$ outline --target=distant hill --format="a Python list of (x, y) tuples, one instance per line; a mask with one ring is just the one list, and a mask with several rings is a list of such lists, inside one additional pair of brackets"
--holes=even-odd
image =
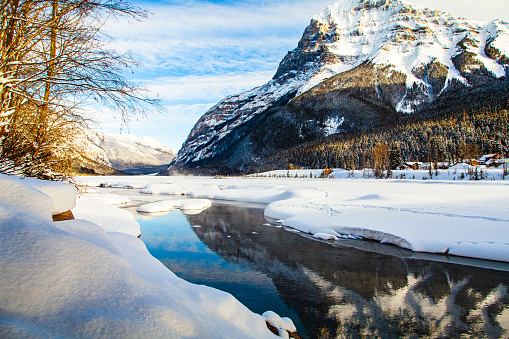
[(128, 174), (130, 175), (155, 173), (165, 169), (175, 156), (176, 153), (154, 138), (150, 137), (139, 138), (131, 134), (109, 134), (97, 135), (91, 133), (81, 142), (84, 149), (84, 160), (77, 168), (79, 172), (94, 174)]
[(330, 6), (318, 16), (313, 17), (296, 48), (282, 60), (273, 79), (266, 84), (241, 94), (228, 97), (209, 110), (196, 124), (166, 173), (174, 171), (192, 171), (200, 173), (229, 173), (250, 172), (266, 165), (270, 157), (292, 147), (337, 134), (364, 133), (380, 126), (396, 126), (409, 120), (423, 119), (453, 112), (492, 105), (497, 99), (504, 100), (509, 84), (509, 24), (503, 21), (478, 22), (398, 0), (342, 0)]

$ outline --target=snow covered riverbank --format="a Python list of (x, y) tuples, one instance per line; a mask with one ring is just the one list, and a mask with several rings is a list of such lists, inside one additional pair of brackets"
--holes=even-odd
[[(191, 284), (177, 277), (149, 254), (139, 236), (140, 229), (130, 213), (107, 205), (129, 201), (124, 196), (86, 193), (73, 209), (76, 192), (73, 186), (0, 176), (1, 225), (0, 252), (0, 331), (1, 337), (112, 336), (153, 337), (272, 337), (262, 316), (252, 313), (229, 294), (211, 288)], [(158, 204), (141, 208), (151, 211), (170, 204), (164, 201), (184, 193), (194, 198), (218, 199), (266, 203), (265, 215), (287, 226), (312, 234), (321, 239), (332, 239), (344, 237), (362, 237), (398, 245), (416, 251), (453, 254), (469, 257), (509, 262), (509, 181), (411, 180), (258, 178), (162, 177), (138, 176), (134, 177), (82, 177), (77, 180), (92, 186), (134, 187), (143, 192), (141, 201)], [(54, 223), (50, 215), (71, 209), (78, 219)], [(201, 199), (200, 208), (207, 207)]]
[(133, 187), (143, 187), (152, 193), (184, 192), (193, 197), (266, 203), (265, 215), (285, 225), (321, 238), (335, 238), (357, 236), (396, 245), (419, 252), (440, 253), (476, 258), (509, 262), (509, 181), (431, 180), (323, 179), (277, 178), (229, 178), (217, 179), (206, 177), (90, 177), (81, 179), (87, 181), (89, 185), (113, 184), (123, 182)]
[[(161, 338), (166, 337), (235, 338), (247, 337), (268, 338), (275, 336), (267, 329), (264, 317), (250, 311), (229, 294), (209, 287), (192, 284), (180, 279), (149, 254), (143, 242), (135, 236), (134, 220), (126, 214), (115, 212), (117, 208), (91, 203), (98, 197), (84, 198), (90, 205), (83, 205), (76, 210), (77, 215), (88, 213), (103, 227), (82, 219), (53, 222), (51, 216), (74, 207), (76, 188), (67, 184), (26, 180), (0, 175), (0, 338), (71, 337), (136, 337)], [(116, 219), (116, 224), (108, 225), (112, 218)]]

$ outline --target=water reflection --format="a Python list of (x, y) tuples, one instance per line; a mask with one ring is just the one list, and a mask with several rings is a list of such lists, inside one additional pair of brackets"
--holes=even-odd
[[(365, 251), (350, 247), (316, 241), (274, 226), (267, 226), (262, 209), (215, 203), (211, 208), (198, 215), (175, 214), (175, 218), (188, 218), (184, 220), (166, 220), (163, 228), (170, 229), (183, 222), (194, 238), (158, 233), (152, 235), (142, 222), (143, 239), (153, 254), (177, 274), (188, 280), (213, 286), (230, 292), (257, 313), (272, 309), (294, 319), (300, 333), (310, 337), (343, 337), (347, 338), (366, 337), (394, 338), (399, 337), (454, 337), (467, 336), (497, 338), (509, 336), (509, 272), (466, 266), (444, 262), (415, 259), (405, 251), (400, 255), (390, 255)], [(189, 263), (190, 253), (195, 253), (194, 263)], [(246, 294), (251, 296), (247, 302), (243, 299)]]

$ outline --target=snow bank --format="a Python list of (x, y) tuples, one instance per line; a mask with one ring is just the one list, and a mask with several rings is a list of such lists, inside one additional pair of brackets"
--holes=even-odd
[[(89, 221), (102, 227), (107, 232), (119, 232), (129, 234), (138, 237), (141, 233), (139, 224), (135, 221), (133, 215), (129, 212), (109, 205), (111, 202), (107, 196), (101, 196), (85, 194), (77, 200), (76, 206), (72, 211), (75, 217), (75, 218)], [(108, 205), (104, 203), (108, 201)]]
[[(445, 253), (483, 259), (509, 261), (509, 235), (506, 231), (509, 227), (509, 210), (505, 207), (495, 212), (509, 197), (508, 191), (490, 189), (489, 184), (485, 192), (465, 185), (450, 185), (445, 184), (433, 185), (404, 183), (400, 185), (396, 182), (370, 182), (369, 187), (365, 181), (357, 183), (350, 181), (348, 186), (344, 181), (339, 185), (329, 184), (324, 187), (327, 191), (327, 197), (319, 200), (291, 198), (270, 203), (265, 209), (265, 216), (281, 221), (282, 225), (312, 234), (319, 239), (333, 239), (339, 235), (351, 235), (395, 245), (418, 252)], [(472, 208), (484, 199), (492, 200), (494, 204), (483, 208)], [(348, 194), (336, 193), (334, 189), (348, 190), (352, 189)], [(386, 193), (395, 188), (388, 185), (394, 185), (398, 190), (390, 194)], [(471, 245), (456, 245), (469, 242)], [(495, 242), (499, 245), (490, 244)]]
[(181, 210), (202, 210), (207, 208), (211, 206), (212, 202), (210, 200), (204, 199), (188, 199), (190, 200), (185, 200), (180, 207)]
[[(509, 261), (509, 209), (506, 204), (509, 199), (508, 180), (482, 181), (459, 180), (461, 174), (470, 169), (463, 165), (452, 169), (439, 171), (439, 175), (432, 180), (411, 180), (411, 174), (417, 178), (429, 175), (429, 171), (400, 171), (409, 179), (389, 180), (363, 179), (362, 171), (350, 172), (342, 170), (334, 170), (335, 179), (302, 178), (303, 174), (318, 176), (323, 170), (280, 171), (265, 173), (265, 177), (215, 179), (207, 177), (171, 177), (172, 184), (182, 186), (190, 197), (252, 202), (268, 204), (265, 208), (265, 217), (278, 221), (283, 225), (313, 235), (320, 239), (352, 237), (365, 238), (395, 245), (418, 252), (445, 253), (483, 259)], [(499, 169), (488, 169), (488, 175), (496, 176), (501, 173)], [(156, 179), (145, 177), (146, 184), (156, 183)]]
[[(116, 194), (87, 194), (86, 199), (87, 200), (94, 203), (98, 204), (107, 205), (121, 205), (126, 204), (131, 202), (131, 200), (127, 197)], [(94, 193), (96, 192), (92, 192), (90, 193)]]
[[(150, 255), (142, 241), (126, 233), (108, 233), (103, 229), (108, 227), (104, 218), (102, 227), (84, 220), (72, 220), (55, 223), (50, 219), (54, 204), (49, 196), (32, 187), (25, 181), (0, 176), (0, 285), (2, 289), (0, 296), (0, 337), (138, 337), (265, 338), (275, 337), (266, 327), (264, 318), (251, 312), (231, 295), (205, 286), (193, 285), (177, 277)], [(75, 214), (84, 209), (84, 204), (96, 214), (99, 205), (80, 198)], [(106, 206), (109, 212), (115, 208)]]
[(204, 197), (214, 199), (261, 203), (270, 203), (276, 201), (290, 198), (311, 200), (321, 198), (325, 196), (324, 192), (311, 187), (301, 188), (296, 188), (280, 185), (273, 187), (266, 187), (255, 185), (252, 186), (248, 185), (239, 186), (235, 185), (230, 186), (218, 185), (201, 185), (188, 190), (189, 194), (194, 197)]
[[(503, 168), (487, 167), (483, 165), (473, 166), (464, 163), (460, 163), (446, 169), (432, 170), (431, 176), (426, 164), (421, 164), (423, 169), (417, 170), (408, 169), (400, 170), (393, 170), (391, 178), (395, 179), (414, 180), (440, 180), (438, 181), (450, 180), (454, 181), (458, 180), (471, 181), (476, 172), (479, 174), (482, 172), (486, 180), (503, 180)], [(324, 176), (324, 169), (300, 169), (296, 170), (276, 170), (249, 175), (252, 177), (286, 178), (290, 179), (297, 178), (320, 178)], [(342, 169), (330, 169), (331, 173), (326, 177), (333, 179), (367, 179), (374, 178), (375, 170), (369, 169), (350, 171)]]
[(137, 212), (148, 213), (154, 213), (165, 212), (169, 211), (173, 209), (179, 208), (184, 211), (195, 211), (200, 212), (212, 205), (212, 201), (205, 199), (187, 199), (183, 200), (165, 200), (152, 203), (145, 204), (137, 208)]
[(490, 242), (492, 243), (461, 243), (450, 246), (448, 250), (448, 254), (460, 256), (465, 256), (500, 261), (509, 261), (509, 243)]
[(75, 205), (77, 191), (75, 187), (66, 183), (60, 182), (39, 180), (35, 178), (21, 178), (14, 176), (10, 176), (0, 175), (5, 180), (19, 181), (24, 184), (34, 188), (50, 197), (52, 202), (52, 209), (51, 213), (54, 215), (62, 213), (71, 210)]
[(178, 208), (182, 205), (183, 200), (163, 200), (165, 201), (160, 201), (152, 203), (145, 204), (137, 208), (138, 213), (139, 212), (146, 213), (152, 213), (165, 212)]

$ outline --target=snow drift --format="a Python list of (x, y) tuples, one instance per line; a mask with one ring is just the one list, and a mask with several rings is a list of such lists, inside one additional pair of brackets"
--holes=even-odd
[(68, 189), (60, 184), (22, 180), (1, 175), (0, 182), (0, 337), (145, 337), (160, 338), (165, 337), (238, 338), (242, 337), (265, 338), (273, 337), (261, 316), (251, 312), (230, 294), (204, 286), (193, 285), (177, 277), (150, 255), (142, 241), (132, 235), (116, 232), (108, 233), (96, 224), (83, 220), (72, 220), (53, 223), (51, 217), (52, 211), (62, 206), (41, 191), (51, 192), (52, 196), (67, 194)]
[[(294, 178), (295, 174), (319, 174), (320, 170), (277, 171), (259, 174), (267, 177), (215, 179), (207, 177), (172, 177), (165, 179), (160, 177), (146, 178), (145, 183), (155, 187), (161, 192), (179, 187), (192, 197), (261, 203), (267, 204), (264, 211), (266, 217), (283, 225), (313, 235), (318, 239), (363, 238), (394, 245), (418, 252), (441, 253), (475, 258), (509, 262), (509, 211), (506, 205), (509, 197), (506, 180), (473, 182), (466, 180), (455, 180), (459, 173), (442, 170), (437, 177), (448, 180), (420, 180), (425, 171), (406, 171), (406, 177), (411, 177), (414, 172), (419, 180), (390, 180), (362, 179), (362, 171), (347, 175), (347, 171), (336, 169), (333, 173), (338, 179), (308, 179)], [(502, 169), (490, 169), (490, 179), (501, 178)], [(274, 173), (278, 173), (289, 178), (269, 177)], [(161, 205), (174, 204), (171, 199), (166, 202), (156, 203)], [(83, 178), (92, 182), (97, 179)]]

